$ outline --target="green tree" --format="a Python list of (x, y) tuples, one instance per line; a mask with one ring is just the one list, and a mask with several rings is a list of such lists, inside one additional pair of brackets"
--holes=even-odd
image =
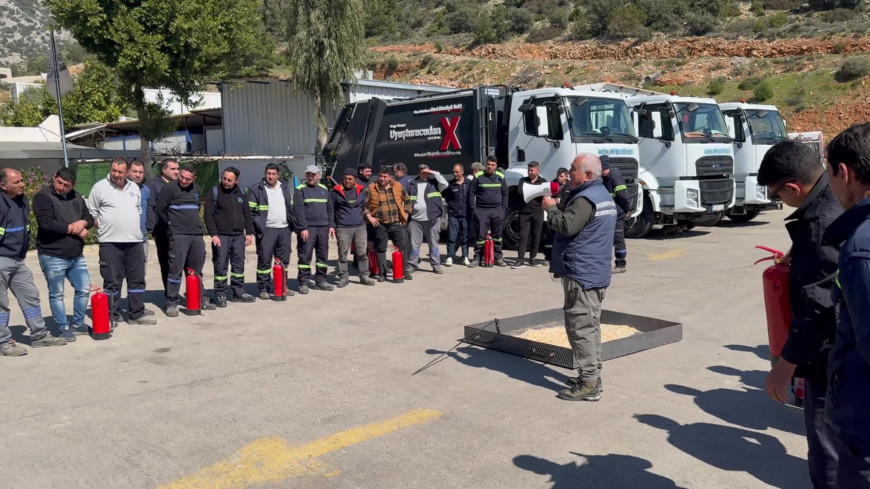
[(364, 32), (362, 4), (360, 0), (295, 0), (290, 13), (288, 26), (289, 40), (289, 56), (297, 86), (309, 93), (314, 101), (314, 115), (318, 131), (318, 143), (321, 148), (325, 144), (327, 135), (327, 121), (326, 112), (342, 100), (343, 92), (342, 83), (355, 79), (355, 71), (364, 68)]
[[(245, 68), (265, 35), (259, 15), (260, 0), (245, 1), (225, 0), (44, 0), (60, 26), (70, 31), (79, 44), (110, 68), (117, 78), (121, 93), (135, 110), (144, 127), (151, 126), (149, 117), (163, 117), (163, 111), (149, 106), (144, 97), (145, 87), (163, 87), (172, 91), (186, 104), (206, 83), (238, 74), (246, 74)], [(161, 135), (143, 133), (142, 156), (147, 163), (151, 160), (149, 140)], [(145, 164), (146, 170), (150, 173), (151, 165)]]
[(8, 103), (0, 105), (0, 126), (23, 127), (34, 127), (39, 125), (48, 116), (57, 113), (56, 102), (44, 87), (38, 88), (31, 88), (20, 94), (17, 101), (12, 101)]

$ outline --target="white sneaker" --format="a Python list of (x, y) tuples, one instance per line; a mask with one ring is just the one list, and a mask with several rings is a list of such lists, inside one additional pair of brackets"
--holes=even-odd
[(452, 266), (453, 262), (452, 257), (448, 257), (445, 261), (444, 265), (448, 267), (451, 266)]
[(470, 264), (469, 258), (465, 257), (462, 260), (462, 265), (467, 266), (471, 265)]

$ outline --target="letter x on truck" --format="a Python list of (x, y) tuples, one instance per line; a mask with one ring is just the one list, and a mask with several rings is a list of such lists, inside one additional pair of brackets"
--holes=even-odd
[(527, 91), (516, 91), (503, 86), (485, 86), (476, 88), (401, 100), (387, 101), (375, 98), (346, 105), (337, 119), (323, 152), (327, 176), (340, 175), (347, 168), (356, 168), (361, 162), (369, 163), (374, 170), (401, 162), (407, 165), (411, 174), (422, 163), (450, 178), (454, 164), (462, 164), (467, 175), (473, 162), (484, 162), (488, 156), (495, 156), (510, 188), (510, 207), (505, 225), (505, 243), (515, 248), (519, 233), (519, 211), (523, 204), (516, 190), (521, 178), (527, 176), (527, 166), (532, 160), (540, 163), (541, 177), (554, 181), (559, 168), (569, 168), (577, 154), (586, 153), (609, 156), (611, 167), (618, 167), (625, 178), (632, 203), (632, 218), (640, 214), (642, 200), (638, 198), (639, 151), (631, 116), (623, 97), (618, 94), (597, 92), (580, 88), (545, 88)]

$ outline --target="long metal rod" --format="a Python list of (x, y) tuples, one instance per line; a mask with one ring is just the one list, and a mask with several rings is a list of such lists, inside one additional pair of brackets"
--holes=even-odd
[(51, 50), (52, 58), (51, 62), (52, 66), (52, 70), (55, 76), (55, 90), (60, 122), (60, 133), (62, 145), (64, 165), (65, 169), (69, 167), (69, 162), (67, 150), (67, 144), (65, 136), (65, 131), (62, 108), (62, 96), (60, 88), (60, 75), (59, 71), (57, 47), (55, 41), (54, 31), (51, 29)]

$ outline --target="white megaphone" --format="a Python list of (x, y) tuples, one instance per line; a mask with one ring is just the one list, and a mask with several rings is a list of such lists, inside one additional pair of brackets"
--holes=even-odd
[(550, 196), (559, 194), (560, 186), (558, 182), (551, 182), (539, 185), (535, 185), (524, 182), (523, 185), (523, 194), (525, 202), (527, 203), (534, 199), (539, 197)]

